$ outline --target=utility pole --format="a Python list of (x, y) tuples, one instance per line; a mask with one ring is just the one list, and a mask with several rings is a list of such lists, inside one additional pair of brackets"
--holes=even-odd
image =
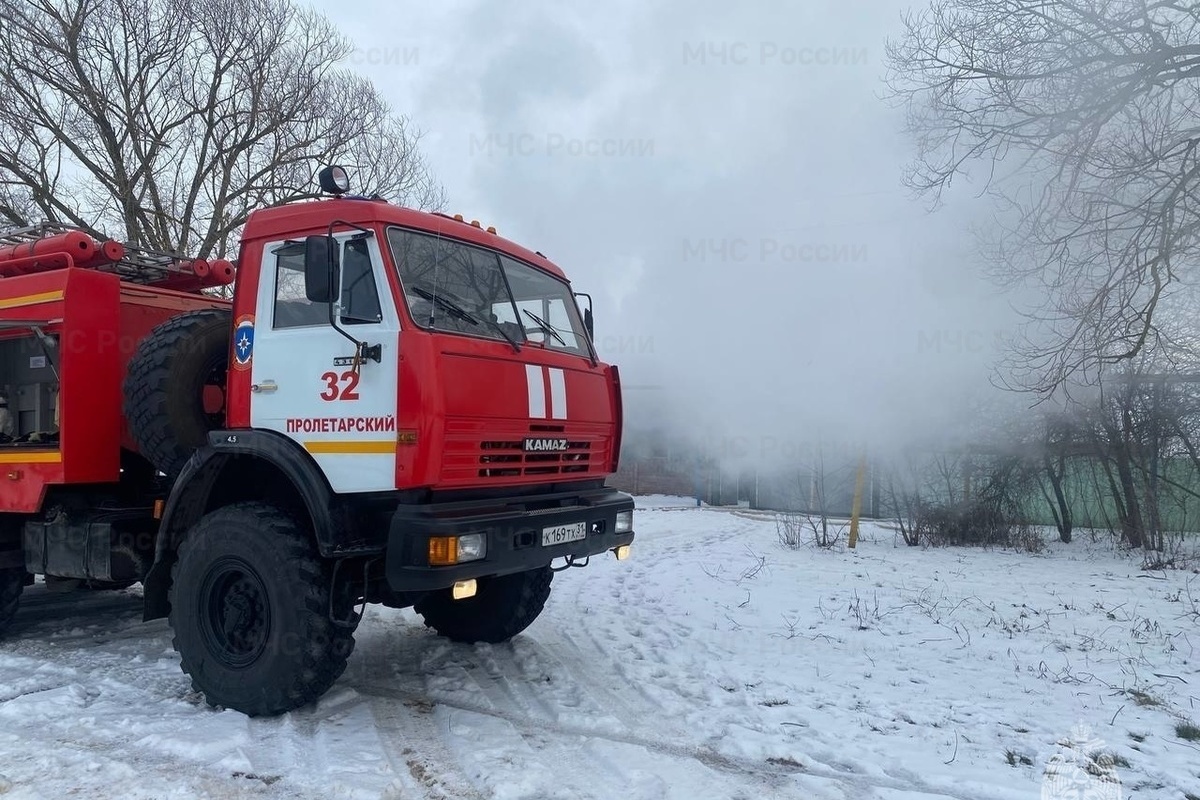
[(858, 536), (859, 520), (867, 461), (865, 450), (860, 459), (857, 471), (853, 500), (848, 545), (851, 549), (855, 548)]

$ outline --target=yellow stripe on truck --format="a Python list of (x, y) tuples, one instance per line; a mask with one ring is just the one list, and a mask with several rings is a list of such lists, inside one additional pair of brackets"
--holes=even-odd
[(303, 443), (308, 453), (317, 454), (395, 454), (397, 445), (396, 440), (374, 440), (370, 441), (354, 440), (346, 441), (308, 441)]
[(0, 299), (0, 309), (6, 309), (59, 301), (64, 298), (64, 292), (60, 290), (42, 293), (20, 296), (4, 299)]
[(22, 451), (21, 450), (0, 453), (0, 464), (61, 463), (63, 455), (58, 451), (51, 452), (43, 451)]

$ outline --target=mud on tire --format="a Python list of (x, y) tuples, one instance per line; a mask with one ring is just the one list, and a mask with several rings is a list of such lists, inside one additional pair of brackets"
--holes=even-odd
[(414, 606), (414, 610), (422, 616), (426, 625), (441, 635), (454, 641), (469, 643), (479, 642), (498, 643), (507, 641), (525, 629), (540, 615), (550, 594), (553, 571), (548, 567), (507, 575), (479, 579), (476, 596), (462, 600), (454, 600), (449, 589), (431, 593)]
[[(232, 708), (252, 716), (279, 714), (305, 705), (322, 696), (342, 674), (354, 646), (353, 631), (330, 622), (330, 567), (319, 557), (308, 533), (279, 509), (264, 503), (246, 502), (224, 507), (205, 515), (182, 542), (173, 572), (169, 618), (182, 668), (210, 704)], [(333, 608), (340, 618), (350, 617), (350, 609)]]
[(130, 362), (124, 386), (125, 414), (142, 455), (156, 468), (172, 478), (177, 475), (194, 450), (206, 443), (206, 434), (224, 424), (224, 387), (229, 355), (230, 313), (222, 309), (206, 309), (181, 314), (159, 325), (142, 341)]

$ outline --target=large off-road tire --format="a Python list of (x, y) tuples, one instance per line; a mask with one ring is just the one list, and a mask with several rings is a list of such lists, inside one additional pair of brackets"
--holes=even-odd
[[(183, 671), (191, 676), (194, 689), (204, 694), (208, 704), (235, 709), (251, 716), (279, 714), (306, 705), (324, 694), (343, 672), (354, 646), (353, 629), (336, 625), (330, 619), (330, 566), (319, 557), (308, 533), (278, 508), (263, 503), (249, 502), (223, 507), (204, 516), (190, 531), (180, 547), (171, 585), (169, 618)], [(336, 603), (333, 610), (340, 620), (350, 616), (351, 610)]]
[(26, 575), (23, 558), (21, 551), (9, 548), (0, 550), (0, 636), (2, 636), (17, 612), (21, 595), (26, 581)]
[(478, 642), (496, 643), (505, 642), (524, 630), (540, 615), (550, 594), (553, 571), (548, 567), (509, 575), (479, 579), (475, 596), (461, 600), (454, 600), (449, 589), (431, 593), (415, 605), (414, 610), (422, 616), (426, 625), (442, 636), (457, 642), (473, 643)]
[(221, 309), (207, 309), (181, 314), (155, 327), (141, 343), (130, 362), (124, 386), (125, 414), (141, 453), (156, 468), (172, 478), (177, 475), (194, 450), (205, 444), (207, 433), (224, 425), (224, 394), (229, 355), (230, 313)]

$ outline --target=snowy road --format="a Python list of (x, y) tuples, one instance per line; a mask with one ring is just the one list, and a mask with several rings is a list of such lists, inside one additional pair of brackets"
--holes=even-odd
[(858, 551), (781, 548), (770, 519), (718, 510), (674, 508), (662, 501), (640, 514), (633, 561), (606, 560), (557, 576), (548, 610), (526, 633), (505, 646), (454, 646), (428, 633), (411, 613), (374, 608), (362, 625), (349, 670), (318, 707), (267, 721), (209, 709), (189, 691), (163, 621), (143, 624), (135, 592), (53, 595), (40, 586), (28, 591), (14, 630), (0, 646), (0, 787), (14, 797), (536, 798), (836, 798), (999, 800), (1042, 797), (1044, 765), (1067, 756), (1088, 768), (1083, 774), (1120, 780), (1125, 797), (1182, 800), (1185, 791), (1200, 797), (1200, 747), (1175, 735), (1177, 722), (1200, 715), (1197, 615), (1200, 579), (1186, 572), (1144, 573), (1134, 561), (1081, 543), (1043, 555), (894, 548), (891, 532), (870, 525)]

